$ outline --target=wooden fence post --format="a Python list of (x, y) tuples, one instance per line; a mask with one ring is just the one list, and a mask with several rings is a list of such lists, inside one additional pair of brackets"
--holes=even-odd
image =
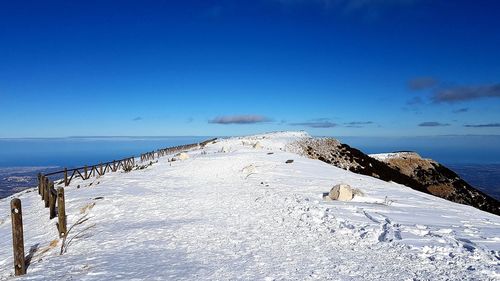
[(56, 208), (57, 194), (54, 188), (54, 183), (50, 181), (48, 190), (49, 194), (49, 218), (51, 219), (55, 218), (56, 214)]
[(43, 201), (45, 197), (44, 196), (44, 190), (45, 192), (44, 188), (45, 180), (44, 178), (46, 177), (42, 175), (40, 178), (40, 183), (41, 195), (40, 193), (41, 197), (42, 201)]
[(41, 173), (38, 173), (38, 192), (40, 196), (42, 193), (41, 194), (42, 190), (42, 185), (41, 181), (42, 175)]
[(61, 238), (66, 236), (67, 228), (66, 223), (67, 223), (66, 219), (65, 206), (64, 189), (63, 187), (59, 187), (57, 191), (57, 195), (58, 217), (58, 227), (59, 235)]
[(104, 175), (103, 172), (103, 167), (101, 162), (99, 165), (99, 174), (100, 176)]
[(21, 200), (17, 198), (11, 200), (11, 215), (12, 227), (13, 249), (14, 259), (15, 275), (17, 276), (24, 275), (26, 272), (24, 250), (23, 225), (22, 221), (22, 217)]
[(44, 194), (45, 208), (48, 208), (49, 206), (49, 196), (50, 192), (49, 185), (49, 181), (48, 177), (44, 177)]
[(64, 171), (64, 182), (65, 186), (68, 186), (69, 185), (68, 178), (67, 168), (65, 168)]
[(87, 176), (88, 172), (88, 168), (86, 164), (84, 168), (84, 173), (85, 179), (88, 179), (88, 174)]

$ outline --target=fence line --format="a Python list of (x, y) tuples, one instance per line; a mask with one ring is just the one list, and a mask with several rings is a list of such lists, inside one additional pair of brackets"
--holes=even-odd
[[(136, 156), (129, 157), (119, 160), (115, 160), (108, 162), (90, 166), (86, 166), (75, 168), (62, 170), (44, 174), (45, 177), (54, 176), (59, 174), (63, 174), (64, 185), (68, 186), (74, 178), (80, 178), (85, 180), (96, 175), (102, 176), (108, 172), (115, 172), (122, 168), (125, 171), (130, 171), (135, 165)], [(177, 146), (160, 149), (154, 151), (143, 153), (139, 156), (140, 162), (150, 161), (177, 152), (190, 149), (201, 146), (202, 147), (211, 142), (215, 141), (216, 138), (208, 140), (199, 143)]]
[[(38, 173), (38, 192), (44, 202), (45, 208), (49, 208), (49, 219), (58, 218), (57, 227), (60, 238), (64, 238), (67, 234), (67, 222), (66, 217), (64, 187), (59, 187), (56, 191), (54, 182), (49, 179), (49, 176), (54, 176), (60, 174), (64, 175), (63, 180), (59, 183), (64, 183), (64, 186), (68, 186), (74, 178), (79, 178), (86, 180), (93, 176), (97, 175), (102, 176), (108, 172), (116, 172), (121, 168), (125, 172), (130, 171), (135, 167), (135, 156), (120, 160), (103, 163), (95, 165), (63, 170), (45, 174)], [(11, 208), (13, 239), (14, 258), (15, 276), (26, 274), (24, 251), (23, 232), (21, 202), (18, 198), (11, 201)], [(197, 147), (203, 147), (209, 143), (215, 141), (216, 138), (199, 143), (184, 145), (159, 149), (155, 151), (144, 153), (140, 155), (140, 162), (150, 161), (171, 154), (191, 149)]]

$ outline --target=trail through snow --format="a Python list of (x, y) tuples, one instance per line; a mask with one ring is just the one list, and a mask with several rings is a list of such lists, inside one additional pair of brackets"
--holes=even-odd
[[(66, 190), (68, 226), (86, 215), (88, 221), (74, 228), (68, 238), (74, 237), (64, 255), (60, 256), (55, 220), (48, 221), (48, 213), (34, 189), (16, 195), (23, 203), (26, 251), (32, 248), (33, 256), (25, 280), (303, 280), (499, 280), (500, 218), (467, 206), (459, 205), (415, 191), (407, 187), (348, 172), (315, 160), (304, 158), (292, 152), (288, 144), (307, 135), (300, 133), (276, 133), (258, 136), (222, 140), (203, 149), (190, 151), (190, 158), (184, 161), (168, 162), (166, 157), (146, 169), (123, 173), (113, 173), (88, 181), (75, 180)], [(0, 200), (0, 279), (12, 279), (12, 267), (9, 206), (10, 198)], [(364, 196), (358, 196), (351, 202), (324, 202), (321, 195), (337, 183), (347, 183), (363, 192)], [(290, 164), (284, 163), (290, 159), (295, 161)]]

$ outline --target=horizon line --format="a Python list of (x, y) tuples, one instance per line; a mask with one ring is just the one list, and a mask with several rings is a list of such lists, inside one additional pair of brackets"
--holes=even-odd
[[(222, 138), (227, 137), (235, 137), (257, 135), (261, 135), (266, 133), (262, 133), (258, 134), (234, 135), (221, 135), (217, 136), (213, 135), (160, 135), (156, 136), (146, 135), (139, 135), (135, 136), (127, 135), (116, 135), (106, 136), (100, 135), (91, 136), (93, 135), (85, 136), (70, 136), (36, 137), (0, 137), (0, 140), (25, 140), (48, 139), (74, 139), (105, 138), (190, 138), (213, 137), (218, 137)], [(408, 138), (431, 137), (500, 137), (500, 134), (444, 134), (442, 135), (420, 135), (408, 136), (410, 135), (402, 136), (384, 136), (380, 135), (372, 136), (341, 135), (336, 136), (332, 135), (310, 135), (313, 137), (322, 137), (343, 138), (347, 137), (368, 138)]]

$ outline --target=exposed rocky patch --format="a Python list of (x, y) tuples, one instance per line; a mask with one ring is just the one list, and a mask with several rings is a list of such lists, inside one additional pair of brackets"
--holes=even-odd
[(405, 185), (419, 191), (437, 196), (453, 202), (469, 205), (500, 216), (500, 202), (471, 186), (451, 170), (433, 160), (421, 158), (418, 154), (410, 152), (405, 152), (388, 154), (371, 157), (358, 150), (331, 138), (322, 138), (320, 139), (307, 139), (302, 141), (297, 144), (304, 155), (310, 158), (319, 160), (349, 171), (378, 178), (385, 181), (391, 181)]

